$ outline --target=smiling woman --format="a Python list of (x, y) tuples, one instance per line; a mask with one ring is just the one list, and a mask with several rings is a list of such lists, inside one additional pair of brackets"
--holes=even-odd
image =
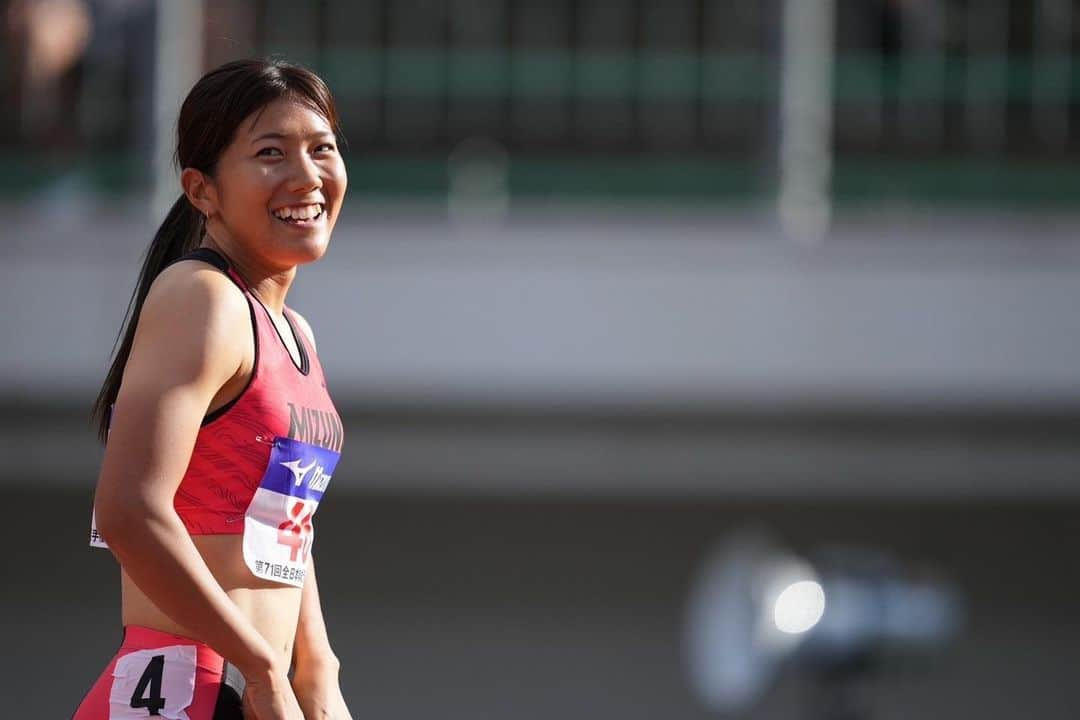
[(323, 255), (344, 194), (346, 182), (343, 163), (337, 149), (334, 130), (327, 115), (288, 95), (270, 102), (238, 127), (235, 138), (222, 154), (212, 175), (193, 167), (184, 168), (180, 179), (193, 206), (207, 218), (207, 229), (214, 242), (232, 245), (228, 249), (249, 256), (243, 260), (262, 262), (279, 271), (315, 260)]
[[(74, 720), (120, 720), (158, 716), (193, 720), (351, 718), (338, 684), (338, 666), (323, 621), (312, 555), (314, 514), (330, 484), (343, 439), (340, 419), (327, 392), (310, 325), (284, 303), (298, 267), (324, 255), (346, 191), (346, 172), (337, 147), (338, 125), (333, 99), (323, 81), (306, 69), (282, 62), (251, 60), (229, 63), (205, 75), (190, 92), (180, 111), (177, 154), (183, 191), (150, 245), (129, 310), (129, 321), (96, 405), (105, 451), (97, 486), (91, 544), (110, 548), (121, 565), (123, 644), (75, 713)], [(307, 431), (317, 418), (324, 432)]]

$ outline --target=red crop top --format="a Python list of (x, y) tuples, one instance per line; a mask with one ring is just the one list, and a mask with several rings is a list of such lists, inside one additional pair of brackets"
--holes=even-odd
[[(343, 439), (343, 426), (327, 391), (321, 366), (304, 335), (297, 330), (291, 309), (284, 314), (302, 359), (297, 367), (267, 310), (223, 256), (205, 247), (180, 258), (210, 263), (228, 275), (247, 298), (255, 341), (255, 362), (250, 380), (239, 396), (203, 419), (187, 468), (174, 497), (174, 509), (190, 534), (242, 534), (243, 559), (253, 574), (267, 580), (302, 588), (314, 536), (313, 518), (337, 466)], [(90, 545), (107, 548), (92, 521)]]
[[(335, 464), (343, 442), (343, 425), (327, 391), (321, 364), (302, 331), (298, 331), (291, 310), (286, 309), (286, 317), (300, 353), (300, 368), (295, 363), (265, 307), (221, 255), (203, 247), (182, 258), (203, 260), (226, 272), (243, 292), (248, 301), (255, 338), (255, 363), (249, 383), (237, 398), (206, 417), (198, 433), (188, 467), (175, 495), (174, 508), (191, 534), (236, 534), (244, 532), (244, 518), (258, 487), (265, 486), (275, 445), (284, 440), (293, 440), (319, 455), (320, 468), (327, 481), (334, 467), (324, 467), (331, 459)], [(302, 469), (309, 463), (306, 459), (295, 467)]]

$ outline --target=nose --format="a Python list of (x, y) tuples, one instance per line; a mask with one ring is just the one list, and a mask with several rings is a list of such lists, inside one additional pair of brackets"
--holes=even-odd
[(306, 153), (299, 153), (297, 162), (293, 163), (289, 180), (289, 191), (300, 193), (322, 188), (322, 182), (320, 169), (313, 159)]

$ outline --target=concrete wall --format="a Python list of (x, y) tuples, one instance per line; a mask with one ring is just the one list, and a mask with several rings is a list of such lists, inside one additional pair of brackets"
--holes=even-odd
[[(1080, 398), (1080, 320), (1072, 310), (1080, 301), (1080, 243), (1075, 243), (1075, 218), (861, 216), (844, 220), (821, 248), (796, 247), (778, 237), (766, 221), (749, 215), (687, 210), (522, 210), (497, 227), (463, 228), (451, 224), (441, 209), (423, 206), (397, 209), (352, 207), (336, 229), (331, 251), (323, 261), (303, 270), (289, 300), (313, 321), (336, 394), (346, 403), (391, 398), (433, 404), (456, 402), (535, 405), (688, 406), (888, 405), (897, 406), (1075, 404)], [(116, 207), (49, 212), (10, 208), (0, 250), (0, 328), (8, 342), (0, 362), (0, 392), (80, 393), (98, 384), (153, 226), (139, 208)]]

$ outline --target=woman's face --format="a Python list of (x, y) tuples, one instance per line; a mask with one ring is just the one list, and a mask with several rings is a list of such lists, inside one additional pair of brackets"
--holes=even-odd
[(317, 260), (325, 251), (341, 207), (347, 184), (345, 167), (330, 125), (321, 114), (293, 100), (281, 99), (271, 103), (242, 122), (233, 140), (219, 158), (215, 174), (211, 181), (216, 207), (209, 226), (213, 237), (222, 241), (220, 229), (238, 251), (273, 268), (285, 268)]

